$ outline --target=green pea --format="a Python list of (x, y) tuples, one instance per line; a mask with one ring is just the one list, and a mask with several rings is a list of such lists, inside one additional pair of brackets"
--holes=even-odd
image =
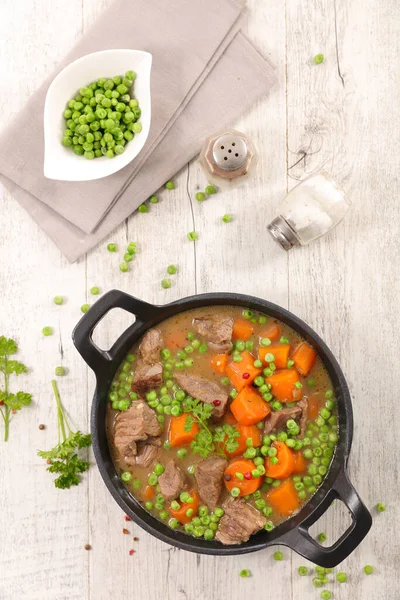
[(148, 485), (153, 486), (157, 485), (158, 481), (158, 476), (154, 473), (153, 473), (149, 475), (147, 480), (148, 484)]
[(158, 476), (162, 475), (164, 473), (164, 469), (165, 470), (163, 465), (159, 463), (157, 463), (154, 468), (154, 473)]
[(45, 336), (49, 336), (53, 334), (53, 329), (50, 327), (47, 326), (42, 329), (42, 334)]
[(121, 475), (121, 479), (125, 482), (129, 482), (131, 480), (132, 476), (133, 475), (129, 472), (123, 472)]
[(206, 198), (205, 194), (202, 192), (197, 192), (195, 196), (197, 201), (201, 202), (205, 200)]

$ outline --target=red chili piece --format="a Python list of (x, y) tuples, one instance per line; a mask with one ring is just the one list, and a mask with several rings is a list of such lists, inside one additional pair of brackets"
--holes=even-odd
[(131, 518), (127, 515), (126, 514), (124, 518), (125, 520), (126, 521), (128, 522), (131, 521)]
[(135, 550), (134, 549), (130, 549), (129, 551), (129, 555), (133, 555), (135, 552)]
[(1, 401), (0, 402), (0, 406), (4, 406), (4, 404), (5, 404), (3, 400)]
[(221, 401), (217, 399), (214, 399), (216, 400), (212, 400), (214, 401), (212, 402), (214, 406), (219, 406), (221, 403)]
[(244, 472), (244, 477), (246, 480), (250, 480), (252, 477), (251, 473), (250, 472), (246, 472), (245, 474)]
[(125, 527), (122, 531), (123, 534), (129, 534), (129, 532)]
[(250, 374), (246, 372), (244, 374), (243, 372), (242, 378), (244, 379), (248, 379), (250, 378)]

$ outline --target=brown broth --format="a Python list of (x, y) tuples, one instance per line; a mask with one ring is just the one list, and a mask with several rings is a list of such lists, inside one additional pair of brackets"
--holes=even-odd
[[(193, 317), (200, 317), (215, 313), (227, 315), (237, 318), (242, 316), (243, 309), (235, 306), (214, 306), (190, 310), (170, 318), (157, 325), (162, 334), (165, 346), (171, 349), (176, 341), (176, 351), (188, 346), (192, 343), (186, 338), (187, 333), (193, 331), (191, 325)], [(147, 487), (147, 478), (153, 471), (154, 465), (147, 469), (139, 466), (130, 467), (118, 456), (113, 443), (113, 426), (115, 418), (119, 411), (113, 409), (110, 401), (107, 412), (107, 427), (110, 449), (116, 469), (119, 473), (128, 472), (132, 473), (132, 479), (125, 484), (130, 493), (140, 502), (144, 502), (143, 495)], [(326, 402), (325, 393), (333, 388), (331, 381), (321, 360), (319, 356), (307, 377), (300, 377), (303, 386), (302, 390), (305, 395), (316, 404), (317, 409), (323, 408)], [(203, 458), (189, 449), (186, 458), (177, 458), (178, 447), (166, 449), (163, 445), (159, 450), (157, 462), (165, 465), (172, 457), (186, 473), (190, 484), (189, 489), (195, 488), (195, 478), (187, 471)], [(220, 384), (222, 376), (214, 372), (210, 367), (210, 358), (216, 353), (209, 350), (202, 354), (195, 350), (187, 356), (193, 359), (193, 366), (185, 368), (180, 372), (203, 376)], [(254, 342), (254, 348), (251, 352), (257, 358), (259, 334), (273, 323), (277, 323), (280, 328), (280, 335), (289, 339), (292, 351), (303, 339), (299, 334), (277, 319), (269, 317), (266, 324), (253, 323), (254, 332), (250, 340)], [(133, 377), (135, 361), (132, 361), (132, 368), (124, 372), (119, 369), (114, 379), (113, 390), (121, 380), (119, 377)], [(268, 518), (275, 527), (287, 518), (274, 508)], [(170, 416), (164, 415), (163, 431), (160, 438), (163, 443), (168, 440)], [(260, 489), (261, 497), (269, 507), (267, 494), (274, 486), (265, 482)], [(311, 493), (306, 492), (306, 497), (300, 499), (300, 509), (316, 491), (311, 488)], [(139, 342), (132, 347), (130, 352), (136, 356)], [(158, 519), (160, 511), (153, 508), (150, 512)], [(230, 494), (225, 488), (220, 503)], [(334, 422), (328, 430), (337, 432), (337, 426)], [(252, 494), (247, 500), (254, 505), (255, 499)], [(233, 389), (231, 383), (225, 387), (229, 393)], [(300, 481), (309, 474), (305, 472), (299, 476)], [(258, 319), (263, 313), (254, 313), (254, 317)], [(315, 426), (315, 422), (309, 419), (310, 426)], [(318, 488), (320, 484), (317, 480), (313, 485)], [(310, 378), (314, 380), (314, 385), (309, 385)], [(312, 460), (307, 461), (307, 467), (311, 466)], [(336, 407), (331, 414), (336, 417)], [(165, 503), (164, 511), (168, 509), (168, 503)], [(310, 443), (306, 448), (314, 449)], [(331, 443), (332, 452), (334, 452), (333, 443)], [(202, 341), (199, 335), (195, 338)]]

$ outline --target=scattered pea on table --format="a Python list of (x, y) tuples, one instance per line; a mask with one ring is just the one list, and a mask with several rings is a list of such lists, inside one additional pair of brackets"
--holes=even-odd
[(239, 574), (241, 578), (246, 578), (251, 576), (251, 573), (249, 569), (242, 569)]

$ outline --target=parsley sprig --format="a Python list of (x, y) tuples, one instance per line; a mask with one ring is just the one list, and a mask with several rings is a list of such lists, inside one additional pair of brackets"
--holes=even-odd
[(4, 377), (4, 390), (0, 389), (0, 410), (4, 423), (4, 441), (8, 441), (9, 433), (9, 426), (12, 414), (22, 409), (23, 406), (28, 406), (31, 402), (32, 398), (30, 394), (20, 391), (16, 393), (11, 393), (9, 387), (9, 378), (11, 374), (18, 375), (27, 372), (27, 367), (21, 362), (14, 360), (10, 360), (10, 356), (12, 356), (18, 352), (18, 346), (14, 340), (0, 335), (0, 371)]
[(55, 447), (48, 451), (38, 451), (38, 456), (50, 461), (50, 465), (46, 470), (52, 473), (57, 473), (60, 475), (53, 481), (56, 487), (62, 489), (68, 489), (73, 485), (77, 485), (81, 482), (80, 474), (86, 471), (89, 467), (89, 462), (79, 459), (79, 450), (91, 446), (91, 434), (83, 434), (79, 431), (75, 432), (72, 431), (65, 412), (62, 406), (60, 397), (57, 386), (56, 381), (52, 380), (52, 386), (57, 405), (58, 427), (58, 443)]
[(191, 443), (191, 447), (194, 453), (198, 453), (202, 458), (206, 458), (210, 453), (216, 453), (225, 456), (225, 450), (232, 453), (238, 446), (238, 442), (239, 432), (233, 426), (226, 424), (218, 427), (212, 432), (208, 426), (208, 421), (212, 414), (213, 407), (209, 404), (204, 403), (197, 399), (189, 398), (185, 399), (183, 406), (185, 413), (188, 413), (185, 421), (184, 430), (190, 432), (194, 422), (198, 423), (200, 429), (195, 438)]

